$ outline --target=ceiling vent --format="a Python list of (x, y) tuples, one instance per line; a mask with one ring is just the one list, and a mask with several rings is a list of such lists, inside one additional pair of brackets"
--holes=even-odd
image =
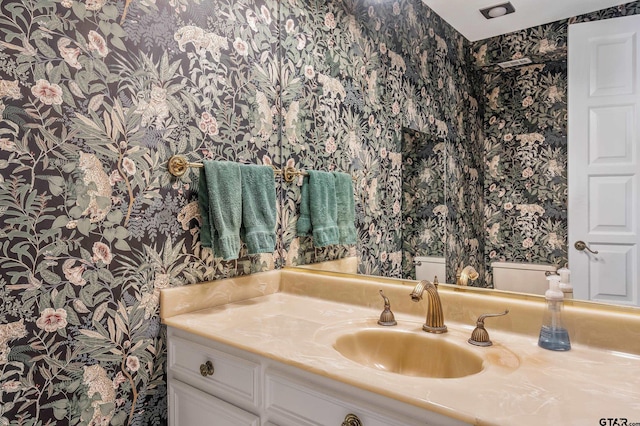
[(523, 65), (532, 63), (531, 59), (530, 59), (526, 57), (525, 58), (517, 59), (503, 62), (496, 64), (499, 66), (504, 69)]
[(513, 6), (510, 2), (506, 2), (501, 4), (485, 8), (480, 10), (481, 14), (487, 19), (491, 19), (499, 17), (510, 14), (515, 12), (515, 8)]

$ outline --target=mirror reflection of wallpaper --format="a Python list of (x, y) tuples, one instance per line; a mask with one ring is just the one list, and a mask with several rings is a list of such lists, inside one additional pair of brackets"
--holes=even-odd
[(402, 179), (402, 213), (403, 217), (402, 242), (403, 257), (402, 272), (403, 277), (409, 279), (415, 279), (415, 268), (413, 261), (415, 256), (424, 256), (445, 257), (445, 236), (446, 218), (448, 210), (445, 204), (445, 144), (443, 140), (435, 138), (426, 133), (403, 127), (402, 134), (402, 156), (403, 160)]
[(276, 95), (279, 75), (277, 0), (238, 3), (232, 0), (206, 1), (61, 1), (3, 0), (0, 5), (0, 340), (0, 424), (155, 425), (166, 423), (167, 397), (165, 378), (166, 344), (158, 313), (159, 289), (273, 268), (272, 255), (239, 258), (236, 262), (219, 262), (200, 248), (192, 174), (179, 181), (170, 179), (165, 162), (172, 153), (187, 154), (192, 161), (208, 158), (257, 163), (280, 160)]
[[(475, 63), (483, 70), (486, 94), (484, 119), (485, 147), (485, 260), (488, 266), (491, 261), (503, 260), (563, 265), (567, 260), (567, 86), (566, 49), (569, 24), (632, 15), (640, 13), (640, 2), (636, 1), (616, 7), (477, 42), (473, 46)], [(501, 71), (494, 63), (528, 56), (537, 64)], [(492, 285), (491, 269), (487, 268), (485, 275), (487, 285)]]
[[(485, 235), (483, 216), (484, 204), (482, 183), (484, 175), (482, 160), (483, 145), (475, 142), (481, 132), (475, 129), (475, 123), (470, 120), (458, 124), (469, 129), (470, 138), (451, 141), (447, 143), (446, 160), (446, 204), (448, 208), (446, 231), (447, 244), (445, 249), (446, 257), (446, 283), (456, 283), (456, 273), (467, 265), (473, 266), (482, 278), (485, 273), (485, 264), (483, 260)], [(483, 279), (477, 279), (472, 285), (480, 287), (487, 286)], [(472, 111), (476, 110), (475, 106)]]
[(567, 260), (566, 246), (567, 236), (567, 192), (566, 85), (567, 79), (566, 62), (551, 62), (545, 64), (522, 67), (513, 71), (486, 75), (486, 89), (489, 94), (498, 92), (497, 96), (491, 99), (486, 110), (485, 151), (486, 164), (485, 177), (485, 214), (487, 233), (485, 248), (487, 262), (504, 261), (562, 264)]
[[(401, 130), (404, 125), (455, 143), (461, 150), (460, 177), (469, 172), (463, 163), (471, 161), (471, 149), (481, 150), (481, 118), (478, 112), (478, 81), (467, 74), (471, 66), (470, 45), (462, 36), (417, 0), (382, 2), (318, 1), (281, 2), (283, 59), (282, 101), (284, 122), (282, 148), (283, 158), (300, 168), (348, 171), (356, 177), (356, 210), (358, 237), (357, 253), (361, 256), (360, 273), (399, 277), (402, 273), (402, 170)], [(300, 193), (298, 186), (286, 187), (282, 220), (286, 264), (293, 265), (337, 258), (350, 253), (348, 248), (315, 249), (310, 238), (296, 238), (295, 229)]]

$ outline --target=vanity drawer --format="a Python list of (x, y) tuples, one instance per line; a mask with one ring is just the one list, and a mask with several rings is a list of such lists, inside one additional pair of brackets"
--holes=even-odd
[(352, 414), (357, 416), (363, 426), (410, 426), (427, 424), (424, 419), (418, 420), (407, 418), (401, 414), (394, 413), (382, 414), (374, 411), (369, 407), (354, 401), (349, 395), (340, 394), (305, 381), (269, 371), (266, 375), (265, 382), (265, 407), (270, 420), (282, 426), (339, 426), (343, 424), (347, 415)]
[[(252, 362), (198, 343), (185, 339), (175, 335), (171, 335), (168, 340), (168, 368), (170, 375), (201, 390), (220, 397), (227, 401), (249, 409), (254, 409), (259, 405), (260, 391), (260, 364)], [(205, 372), (206, 376), (201, 375), (201, 366), (208, 366), (214, 367), (212, 371)]]

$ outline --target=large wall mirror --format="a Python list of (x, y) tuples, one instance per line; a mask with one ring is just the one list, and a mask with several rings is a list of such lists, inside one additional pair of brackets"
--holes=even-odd
[[(454, 283), (461, 268), (472, 264), (480, 276), (469, 285), (493, 288), (492, 262), (504, 261), (562, 266), (568, 262), (567, 215), (567, 40), (569, 23), (599, 20), (640, 13), (640, 1), (478, 42), (470, 43), (418, 1), (371, 5), (366, 2), (330, 2), (300, 17), (296, 8), (284, 5), (281, 16), (286, 28), (297, 29), (284, 32), (284, 66), (305, 62), (305, 79), (284, 86), (283, 162), (290, 161), (303, 168), (350, 171), (356, 179), (358, 247), (314, 248), (311, 241), (296, 236), (293, 224), (283, 223), (284, 265), (301, 266), (350, 257), (356, 257), (359, 264), (340, 263), (363, 274), (415, 279), (415, 257), (441, 257), (446, 271), (440, 282)], [(506, 70), (495, 64), (523, 57), (531, 59), (529, 64)], [(296, 203), (295, 187), (285, 199)]]

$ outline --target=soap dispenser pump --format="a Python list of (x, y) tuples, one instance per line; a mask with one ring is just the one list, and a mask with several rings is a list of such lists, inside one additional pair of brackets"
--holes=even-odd
[(559, 285), (560, 277), (557, 275), (553, 275), (546, 278), (549, 282), (549, 288), (545, 293), (545, 298), (547, 304), (539, 337), (538, 345), (545, 349), (556, 351), (569, 351), (571, 347), (568, 331), (564, 328), (562, 320), (563, 298), (563, 293)]

